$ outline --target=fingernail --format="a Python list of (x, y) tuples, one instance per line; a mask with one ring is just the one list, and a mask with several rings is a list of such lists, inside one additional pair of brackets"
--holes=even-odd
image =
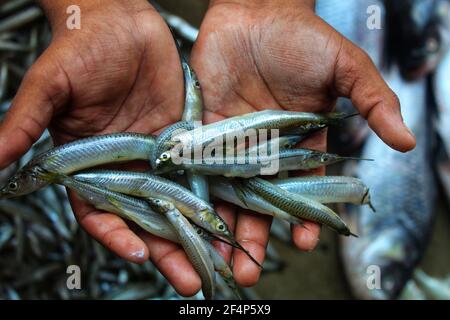
[(142, 249), (135, 251), (130, 254), (133, 258), (134, 257), (141, 259), (144, 258), (145, 254), (145, 251), (142, 247)]

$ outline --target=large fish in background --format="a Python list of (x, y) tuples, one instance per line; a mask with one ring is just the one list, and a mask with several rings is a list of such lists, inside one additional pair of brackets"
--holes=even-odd
[(385, 0), (387, 17), (387, 55), (392, 63), (399, 65), (402, 76), (407, 79), (416, 79), (426, 75), (433, 71), (436, 67), (450, 43), (450, 0)]
[[(348, 39), (368, 53), (374, 63), (379, 69), (383, 66), (384, 62), (385, 26), (385, 13), (383, 0), (318, 0), (316, 3), (316, 13), (324, 20)], [(364, 141), (369, 131), (366, 121), (360, 117), (355, 117), (345, 121), (341, 127), (330, 128), (330, 146), (332, 151), (336, 151), (332, 147), (336, 147), (340, 154), (350, 154), (359, 147)], [(336, 105), (336, 109), (341, 112), (350, 113), (354, 113), (355, 109), (349, 99), (339, 98)], [(376, 8), (377, 12), (374, 14), (379, 14), (381, 29), (369, 29), (367, 25), (368, 19), (375, 13), (370, 8)]]
[[(316, 13), (324, 20), (348, 39), (367, 52), (377, 67), (381, 67), (384, 54), (385, 30), (384, 26), (385, 12), (382, 0), (318, 0), (316, 3)], [(373, 8), (374, 6), (379, 9), (381, 29), (369, 29), (367, 24), (368, 20), (373, 13), (370, 9), (368, 13), (368, 8)]]
[(438, 175), (447, 197), (447, 200), (450, 204), (450, 49), (437, 67), (437, 68), (433, 78), (433, 88), (434, 98), (436, 105), (436, 110), (435, 127), (442, 143), (437, 165)]
[[(363, 150), (363, 157), (375, 159), (375, 162), (358, 163), (357, 176), (365, 182), (370, 189), (376, 214), (367, 207), (347, 206), (343, 213), (344, 218), (360, 237), (342, 239), (341, 254), (345, 272), (352, 291), (355, 297), (361, 299), (395, 299), (411, 276), (413, 271), (419, 262), (427, 246), (435, 214), (434, 207), (436, 193), (431, 154), (430, 117), (427, 108), (428, 101), (426, 79), (422, 78), (414, 82), (405, 82), (396, 68), (392, 68), (386, 79), (391, 88), (397, 93), (402, 105), (402, 111), (405, 121), (417, 137), (417, 147), (412, 151), (404, 154), (391, 149), (380, 140), (374, 133), (370, 134)], [(380, 271), (380, 288), (370, 290), (368, 284), (373, 278), (369, 278), (377, 267)]]

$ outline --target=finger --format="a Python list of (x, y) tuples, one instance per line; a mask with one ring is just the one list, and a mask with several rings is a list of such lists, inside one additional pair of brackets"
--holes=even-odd
[(383, 79), (368, 55), (362, 50), (354, 45), (349, 41), (344, 39), (340, 52), (337, 58), (334, 85), (339, 94), (350, 98), (355, 106), (359, 111), (368, 121), (369, 125), (386, 144), (399, 151), (405, 152), (415, 147), (415, 137), (403, 121), (400, 110), (400, 103), (395, 93), (391, 90)]
[[(235, 236), (237, 241), (261, 264), (262, 264), (264, 260), (266, 247), (268, 242), (269, 234), (272, 218), (269, 216), (259, 214), (255, 214), (248, 210), (240, 210), (237, 221)], [(254, 263), (245, 253), (237, 249), (233, 249), (233, 271), (236, 282), (243, 287), (247, 287), (255, 285), (259, 279), (261, 268)]]
[(4, 168), (24, 154), (39, 137), (48, 125), (53, 115), (57, 109), (67, 102), (69, 96), (70, 86), (65, 73), (44, 55), (35, 64), (26, 74), (7, 114), (0, 126), (0, 168)]
[(81, 199), (73, 192), (69, 190), (69, 197), (73, 210), (80, 225), (94, 238), (116, 254), (122, 258), (137, 263), (144, 263), (148, 258), (148, 249), (145, 243), (134, 233), (130, 229), (126, 223), (121, 218), (114, 214), (102, 212), (96, 209)]
[(181, 246), (164, 239), (154, 236), (146, 232), (140, 232), (139, 234), (149, 248), (150, 258), (155, 265), (159, 270), (172, 285), (179, 294), (183, 296), (194, 296), (201, 288), (201, 282), (200, 278), (196, 272)]
[[(228, 226), (229, 230), (234, 233), (235, 227), (236, 215), (236, 211), (234, 207), (224, 202), (217, 202), (215, 205), (215, 209), (218, 214), (223, 218)], [(231, 256), (234, 249), (229, 245), (223, 242), (218, 241), (214, 241), (213, 244), (217, 250), (224, 258), (229, 265), (231, 261)]]
[(321, 228), (319, 224), (305, 220), (304, 225), (305, 226), (293, 225), (291, 229), (293, 241), (297, 248), (304, 251), (310, 251), (314, 250), (317, 245), (319, 241), (319, 236)]

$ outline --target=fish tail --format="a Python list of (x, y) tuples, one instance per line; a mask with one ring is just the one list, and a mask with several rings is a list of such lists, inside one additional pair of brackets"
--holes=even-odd
[(242, 246), (241, 244), (234, 239), (232, 238), (227, 239), (234, 245), (232, 246), (244, 252), (256, 265), (262, 269), (263, 269), (263, 267), (250, 253), (250, 252), (243, 247)]

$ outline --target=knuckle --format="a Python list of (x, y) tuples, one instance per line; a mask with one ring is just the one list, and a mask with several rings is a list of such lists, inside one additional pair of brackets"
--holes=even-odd
[(400, 100), (397, 94), (391, 90), (389, 90), (389, 98), (391, 101), (391, 105), (397, 108), (398, 107), (400, 106)]

